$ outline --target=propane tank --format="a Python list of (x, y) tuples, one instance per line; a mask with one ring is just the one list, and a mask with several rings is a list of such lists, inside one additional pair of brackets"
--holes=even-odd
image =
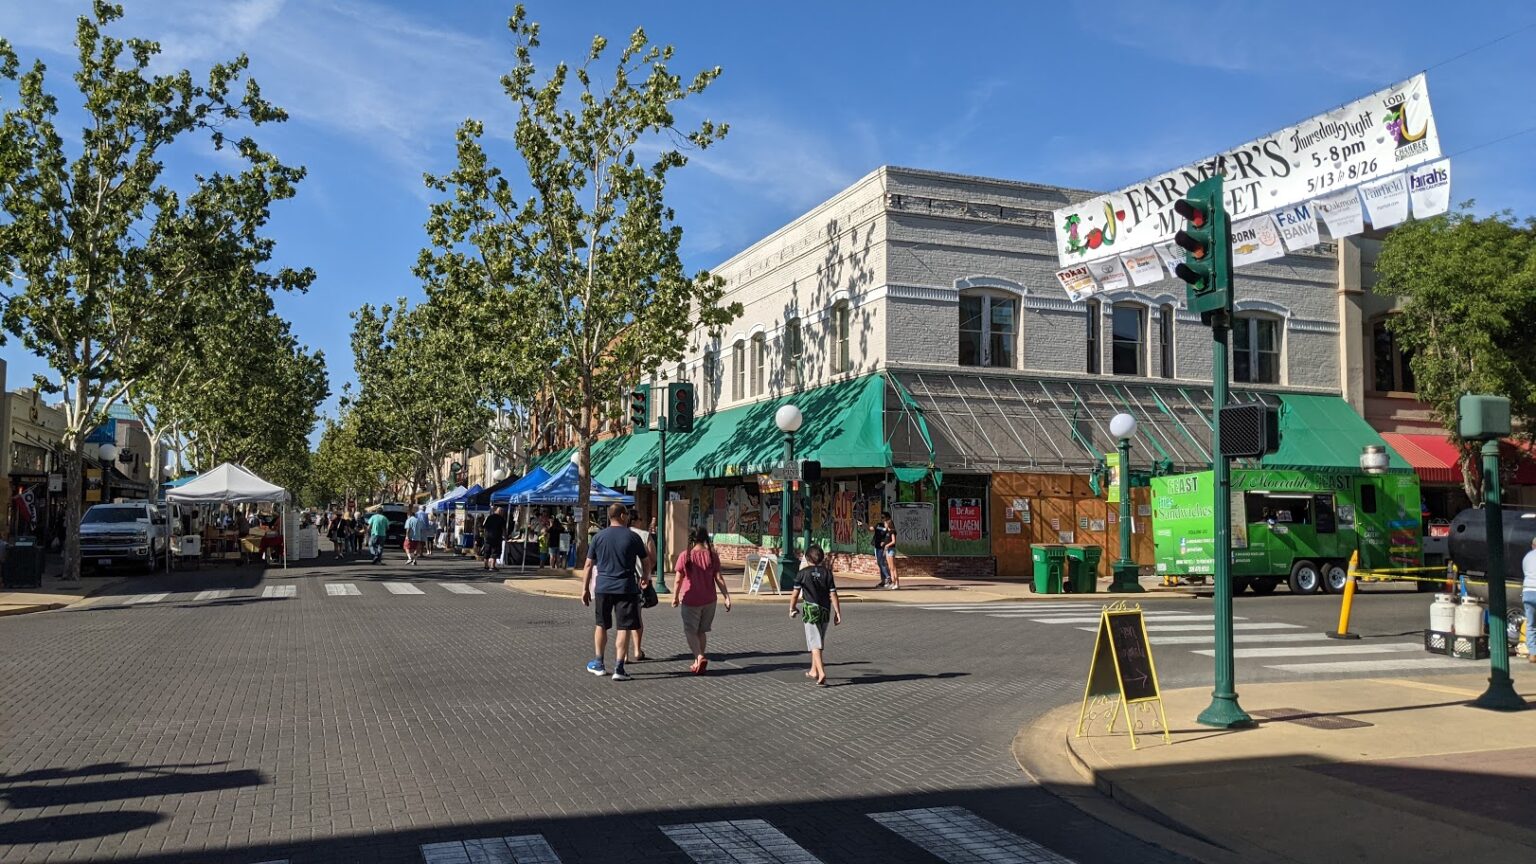
[(1484, 635), (1485, 607), (1482, 601), (1472, 597), (1464, 598), (1456, 608), (1454, 614), (1454, 635), (1477, 638)]
[(1430, 610), (1430, 624), (1429, 629), (1436, 632), (1449, 633), (1454, 632), (1454, 623), (1457, 611), (1457, 605), (1454, 595), (1444, 593), (1436, 594)]

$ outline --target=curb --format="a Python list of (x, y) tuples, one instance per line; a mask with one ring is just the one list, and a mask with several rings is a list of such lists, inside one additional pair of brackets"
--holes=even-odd
[(1013, 742), (1012, 753), (1021, 771), (1053, 795), (1109, 827), (1188, 859), (1206, 864), (1252, 864), (1253, 858), (1243, 859), (1236, 853), (1172, 819), (1152, 805), (1094, 771), (1074, 748), (1071, 730), (1079, 706), (1074, 703), (1057, 707), (1021, 727)]
[(54, 603), (21, 605), (6, 609), (0, 609), (0, 617), (5, 617), (50, 611), (64, 608), (72, 604)]

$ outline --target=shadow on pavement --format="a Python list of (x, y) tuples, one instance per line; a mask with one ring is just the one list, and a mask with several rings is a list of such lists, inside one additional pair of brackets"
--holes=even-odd
[(154, 776), (71, 783), (64, 785), (23, 785), (0, 788), (0, 799), (9, 809), (26, 809), (83, 804), (161, 796), (183, 795), (264, 785), (269, 781), (265, 776), (255, 770), (234, 770), (211, 773), (158, 773)]
[(41, 817), (0, 823), (0, 847), (30, 844), (71, 842), (113, 836), (148, 827), (166, 820), (167, 814), (146, 811), (118, 811)]

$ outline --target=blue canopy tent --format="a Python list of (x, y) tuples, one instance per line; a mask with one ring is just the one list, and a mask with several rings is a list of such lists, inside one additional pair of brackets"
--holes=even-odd
[(513, 483), (491, 494), (490, 499), (492, 504), (505, 504), (511, 502), (515, 496), (537, 488), (549, 479), (551, 475), (541, 467), (535, 467), (530, 473)]
[(452, 510), (457, 502), (479, 493), (483, 489), (478, 483), (466, 489), (460, 487), (437, 501), (432, 505), (434, 510), (441, 511)]
[[(518, 504), (564, 506), (573, 506), (579, 504), (579, 472), (575, 463), (567, 463), (560, 471), (551, 476), (537, 488), (518, 494), (510, 500)], [(593, 507), (616, 503), (631, 505), (635, 502), (633, 496), (617, 492), (592, 478), (589, 488), (589, 502)]]

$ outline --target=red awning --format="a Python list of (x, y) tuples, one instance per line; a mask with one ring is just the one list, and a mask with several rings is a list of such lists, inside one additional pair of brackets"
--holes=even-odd
[[(1381, 433), (1382, 438), (1413, 467), (1423, 483), (1443, 485), (1462, 484), (1463, 476), (1459, 462), (1459, 453), (1455, 445), (1439, 434), (1419, 433)], [(1536, 485), (1536, 448), (1506, 439), (1501, 446), (1501, 457), (1506, 464), (1512, 463), (1516, 466), (1513, 478), (1515, 484)]]

